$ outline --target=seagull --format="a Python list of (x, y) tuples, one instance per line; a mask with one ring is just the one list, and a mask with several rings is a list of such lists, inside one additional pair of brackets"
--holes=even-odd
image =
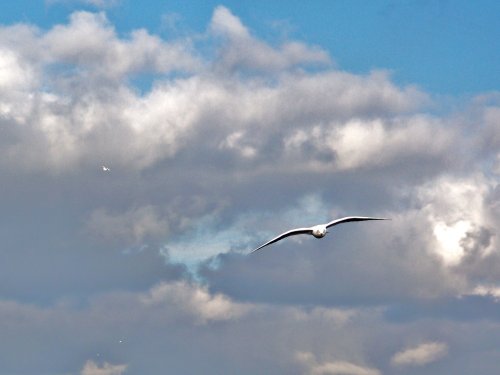
[(287, 231), (281, 234), (269, 241), (260, 246), (252, 251), (251, 254), (263, 248), (264, 247), (281, 240), (282, 239), (291, 236), (303, 234), (308, 234), (313, 236), (316, 238), (323, 238), (328, 233), (327, 228), (343, 223), (350, 222), (372, 220), (390, 220), (390, 219), (383, 218), (367, 217), (359, 216), (349, 216), (330, 221), (329, 223), (316, 225), (311, 227), (302, 228), (298, 228)]
[(103, 165), (102, 168), (103, 171), (105, 172), (109, 172), (110, 170), (111, 169)]

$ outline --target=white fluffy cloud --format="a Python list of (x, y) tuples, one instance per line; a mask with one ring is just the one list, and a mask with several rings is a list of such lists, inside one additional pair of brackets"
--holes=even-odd
[[(315, 126), (311, 129), (297, 131), (289, 138), (285, 142), (288, 151), (292, 153), (300, 152), (305, 154), (304, 145), (312, 145), (318, 154), (331, 155), (335, 160), (335, 166), (340, 170), (377, 167), (395, 163), (402, 159), (423, 158), (442, 158), (453, 143), (454, 134), (443, 126), (432, 119), (423, 117), (411, 117), (407, 118), (398, 118), (385, 121), (380, 119), (374, 120), (351, 120), (344, 123), (335, 123)], [(324, 168), (331, 169), (331, 159), (318, 164)], [(310, 153), (310, 149), (305, 149)], [(425, 148), (426, 153), (422, 153)]]
[(231, 13), (230, 10), (222, 6), (218, 6), (214, 11), (210, 26), (212, 30), (216, 33), (226, 34), (232, 37), (237, 38), (249, 38), (250, 36), (248, 29), (243, 24), (240, 19)]
[[(474, 175), (469, 178), (462, 178), (444, 177), (418, 188), (416, 193), (422, 209), (426, 214), (431, 225), (436, 241), (436, 246), (432, 247), (443, 259), (447, 265), (457, 265), (466, 254), (467, 250), (466, 236), (470, 233), (474, 233), (484, 227), (493, 230), (495, 221), (492, 210), (495, 204), (488, 202), (490, 196), (496, 187), (496, 182), (488, 180), (479, 175)], [(492, 242), (481, 249), (481, 256), (486, 256), (495, 249)]]
[[(170, 155), (175, 151), (177, 138), (175, 129), (184, 126), (164, 112), (172, 107), (158, 106), (157, 99), (168, 104), (169, 98), (164, 95), (160, 97), (152, 94), (147, 101), (133, 93), (127, 85), (125, 76), (139, 72), (168, 73), (174, 70), (191, 70), (196, 68), (198, 62), (189, 51), (189, 46), (181, 43), (167, 43), (143, 30), (133, 31), (129, 39), (119, 39), (103, 13), (78, 12), (73, 14), (68, 25), (57, 25), (44, 33), (34, 29), (21, 26), (6, 28), (0, 32), (0, 45), (3, 51), (0, 63), (0, 95), (2, 102), (0, 109), (5, 130), (12, 140), (3, 149), (3, 160), (28, 170), (37, 169), (67, 170), (79, 164), (94, 160), (94, 156), (140, 165), (149, 164), (162, 156)], [(17, 34), (21, 40), (13, 40), (13, 33)], [(150, 113), (151, 106), (157, 108), (155, 112)], [(126, 154), (135, 155), (129, 159)], [(153, 150), (155, 157), (150, 155)]]
[(414, 347), (402, 350), (394, 355), (391, 360), (392, 364), (398, 366), (423, 366), (433, 362), (435, 362), (442, 358), (448, 354), (448, 345), (441, 342), (426, 342)]
[[(0, 96), (4, 98), (0, 109), (9, 134), (16, 142), (8, 142), (3, 149), (3, 160), (14, 160), (21, 168), (63, 171), (100, 160), (135, 169), (148, 168), (187, 149), (223, 156), (229, 152), (266, 165), (268, 157), (278, 158), (284, 165), (320, 166), (342, 170), (393, 164), (402, 158), (446, 158), (455, 134), (438, 120), (428, 116), (406, 114), (422, 106), (427, 100), (425, 94), (412, 87), (400, 88), (393, 84), (387, 74), (380, 72), (360, 76), (326, 68), (316, 73), (286, 71), (291, 66), (327, 61), (326, 53), (293, 41), (276, 48), (255, 39), (237, 17), (224, 7), (217, 7), (207, 35), (229, 35), (229, 40), (221, 42), (221, 55), (213, 62), (200, 60), (187, 41), (166, 42), (144, 30), (133, 30), (127, 38), (120, 38), (103, 13), (75, 12), (67, 24), (57, 25), (46, 32), (19, 26), (22, 43), (15, 43), (9, 30), (0, 33), (0, 44), (5, 52), (0, 63)], [(158, 80), (149, 92), (140, 95), (128, 85), (129, 77), (142, 72), (163, 74), (181, 70), (188, 75), (172, 79)], [(247, 67), (270, 68), (285, 72), (270, 82), (257, 76), (240, 77), (229, 72)], [(224, 75), (213, 74), (210, 65), (217, 71), (224, 68)], [(211, 139), (202, 136), (211, 133)]]
[(71, 15), (70, 22), (66, 25), (57, 25), (47, 32), (40, 41), (41, 47), (45, 47), (47, 60), (54, 63), (61, 63), (74, 64), (79, 68), (87, 68), (90, 73), (106, 78), (120, 78), (127, 74), (145, 71), (167, 73), (173, 70), (191, 70), (197, 67), (198, 61), (191, 55), (188, 44), (174, 43), (168, 43), (142, 29), (134, 30), (128, 39), (119, 38), (103, 13), (94, 14), (85, 12), (76, 12)]
[(225, 7), (219, 6), (214, 11), (212, 19), (209, 28), (216, 35), (228, 39), (228, 43), (222, 48), (221, 53), (216, 65), (222, 68), (230, 70), (245, 68), (253, 70), (274, 71), (285, 69), (306, 63), (328, 64), (330, 59), (327, 53), (318, 47), (311, 47), (299, 42), (287, 42), (276, 49), (263, 42), (251, 36), (251, 34), (242, 22)]
[[(28, 88), (32, 82), (34, 73), (29, 65), (23, 66), (23, 62), (15, 52), (9, 49), (0, 50), (0, 88), (4, 93), (10, 90), (22, 90)], [(6, 109), (4, 108), (2, 112), (5, 113)]]

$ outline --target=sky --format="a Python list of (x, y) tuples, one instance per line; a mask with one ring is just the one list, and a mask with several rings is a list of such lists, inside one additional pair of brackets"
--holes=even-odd
[[(497, 370), (500, 351), (500, 149), (499, 3), (495, 1), (288, 1), (189, 2), (108, 0), (22, 0), (0, 5), (0, 375), (232, 374), (298, 374), (304, 375), (491, 374)], [(351, 215), (386, 217), (392, 220), (337, 225), (321, 241), (307, 236), (288, 238), (249, 256), (251, 250), (289, 228), (308, 226)]]

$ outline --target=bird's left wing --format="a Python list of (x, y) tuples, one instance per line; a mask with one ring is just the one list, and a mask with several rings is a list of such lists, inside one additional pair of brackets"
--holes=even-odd
[(252, 253), (256, 252), (264, 247), (276, 242), (284, 238), (295, 235), (304, 234), (311, 234), (312, 232), (312, 228), (296, 228), (298, 229), (293, 229), (288, 231), (281, 234), (269, 241), (260, 246), (251, 252)]
[(342, 223), (351, 222), (361, 221), (372, 220), (389, 220), (391, 219), (383, 218), (368, 217), (356, 216), (347, 216), (349, 217), (345, 217), (338, 219), (334, 220), (326, 224), (327, 229), (328, 228)]

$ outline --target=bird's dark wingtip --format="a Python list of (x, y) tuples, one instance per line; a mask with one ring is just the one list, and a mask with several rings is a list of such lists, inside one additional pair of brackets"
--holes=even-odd
[(260, 250), (265, 246), (261, 246), (253, 250), (249, 253), (246, 255), (251, 255)]

